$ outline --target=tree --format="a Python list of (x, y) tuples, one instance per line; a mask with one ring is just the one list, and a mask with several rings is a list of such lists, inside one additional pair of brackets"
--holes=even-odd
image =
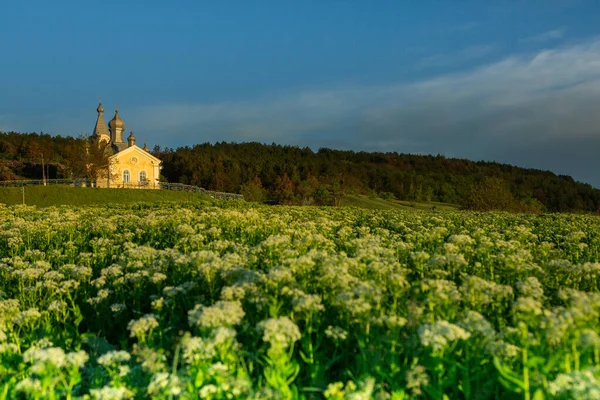
[(329, 192), (325, 186), (321, 185), (312, 192), (312, 196), (314, 200), (317, 205), (329, 205), (329, 196), (330, 196)]
[[(27, 154), (28, 158), (34, 162), (36, 165), (38, 161), (41, 161), (42, 173), (42, 179), (45, 186), (46, 184), (45, 157), (46, 151), (39, 145), (37, 141), (31, 141), (27, 149)], [(48, 156), (46, 154), (46, 160), (48, 160)]]
[(516, 203), (514, 198), (503, 179), (495, 177), (485, 177), (482, 182), (475, 185), (472, 189), (467, 199), (465, 206), (468, 209), (482, 211), (500, 210), (511, 211), (516, 210)]
[(333, 205), (337, 207), (341, 204), (341, 201), (345, 194), (346, 189), (344, 185), (344, 181), (342, 180), (338, 180), (332, 184), (330, 188), (331, 190), (331, 196), (333, 200)]
[(73, 177), (80, 178), (85, 178), (90, 182), (95, 183), (100, 180), (109, 179), (114, 179), (115, 177), (110, 168), (112, 151), (110, 145), (105, 141), (100, 141), (94, 136), (88, 138), (80, 136), (76, 142), (71, 145), (66, 153), (66, 161), (69, 171)]
[(279, 196), (279, 202), (284, 204), (294, 199), (294, 192), (295, 186), (293, 182), (289, 177), (287, 173), (284, 173), (283, 176), (278, 177), (276, 181), (276, 186), (275, 188), (276, 192)]
[(265, 193), (265, 191), (262, 186), (261, 180), (256, 175), (254, 179), (241, 186), (241, 193), (246, 201), (257, 202), (263, 202)]

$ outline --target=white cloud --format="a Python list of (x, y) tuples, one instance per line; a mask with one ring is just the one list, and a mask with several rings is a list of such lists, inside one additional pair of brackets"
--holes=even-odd
[(417, 67), (447, 67), (459, 65), (480, 59), (492, 53), (494, 49), (494, 46), (488, 45), (473, 45), (453, 53), (439, 53), (428, 57), (417, 63)]
[(550, 30), (537, 35), (532, 36), (521, 39), (520, 42), (527, 43), (538, 43), (556, 40), (562, 39), (564, 37), (566, 30), (565, 28), (559, 28), (561, 29)]

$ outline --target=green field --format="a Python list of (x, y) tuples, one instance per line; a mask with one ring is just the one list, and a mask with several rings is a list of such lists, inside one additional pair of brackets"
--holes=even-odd
[[(180, 191), (164, 190), (114, 189), (86, 188), (57, 185), (50, 186), (25, 186), (25, 204), (41, 207), (64, 205), (79, 205), (110, 204), (127, 203), (143, 201), (151, 202), (160, 201), (194, 201), (205, 200), (209, 197), (204, 194)], [(11, 205), (22, 204), (23, 200), (22, 188), (0, 188), (0, 203)]]
[(446, 211), (457, 210), (458, 206), (452, 204), (435, 202), (414, 202), (398, 200), (387, 200), (375, 197), (370, 197), (363, 195), (347, 195), (342, 198), (341, 203), (342, 206), (350, 206), (370, 209), (393, 210), (435, 210)]
[[(64, 205), (75, 205), (79, 206), (101, 204), (120, 204), (144, 201), (149, 202), (163, 201), (188, 202), (207, 200), (207, 196), (203, 194), (179, 191), (165, 190), (106, 189), (94, 188), (76, 188), (64, 185), (41, 186), (33, 185), (25, 187), (25, 204), (41, 207), (46, 207)], [(357, 207), (368, 209), (393, 210), (433, 210), (448, 211), (455, 210), (459, 207), (448, 203), (425, 202), (414, 202), (395, 200), (386, 200), (379, 198), (360, 195), (347, 195), (341, 201), (341, 206)], [(22, 204), (23, 200), (22, 188), (0, 188), (0, 203), (11, 205)]]
[(253, 206), (243, 202), (217, 203), (203, 200), (184, 203), (140, 203), (82, 207), (68, 206), (42, 208), (0, 205), (0, 400), (11, 399), (436, 399), (600, 399), (600, 217), (581, 215), (525, 215), (449, 211), (369, 210), (352, 207), (287, 207)]

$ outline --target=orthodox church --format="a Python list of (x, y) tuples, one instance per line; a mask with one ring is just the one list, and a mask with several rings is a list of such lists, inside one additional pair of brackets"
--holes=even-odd
[(121, 187), (159, 189), (159, 179), (162, 161), (150, 154), (146, 144), (142, 149), (136, 145), (136, 138), (131, 130), (126, 142), (122, 137), (125, 130), (125, 122), (120, 118), (118, 108), (114, 116), (107, 125), (104, 119), (104, 109), (101, 102), (96, 110), (98, 114), (93, 136), (100, 142), (107, 142), (112, 154), (109, 158), (109, 172), (106, 177), (97, 180), (96, 187), (109, 187), (116, 188)]

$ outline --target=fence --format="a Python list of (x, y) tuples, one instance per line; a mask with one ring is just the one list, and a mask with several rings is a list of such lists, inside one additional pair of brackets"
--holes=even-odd
[[(0, 187), (20, 187), (34, 185), (67, 185), (75, 187), (91, 187), (93, 184), (84, 179), (77, 179), (73, 180), (67, 179), (49, 179), (45, 180), (22, 180), (0, 181)], [(172, 183), (160, 182), (158, 185), (160, 189), (165, 190), (184, 191), (205, 194), (213, 198), (222, 199), (243, 199), (243, 195), (231, 193), (212, 191), (196, 186), (177, 183)], [(149, 185), (129, 184), (121, 185), (117, 188), (132, 189), (140, 189), (149, 188)]]

